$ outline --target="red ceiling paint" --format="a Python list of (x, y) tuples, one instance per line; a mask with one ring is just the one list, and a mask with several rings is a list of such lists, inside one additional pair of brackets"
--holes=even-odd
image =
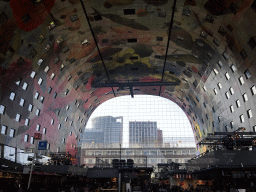
[[(10, 7), (12, 8), (14, 17), (16, 19), (18, 27), (21, 29), (25, 31), (31, 31), (35, 29), (41, 25), (49, 14), (53, 6), (54, 6), (55, 0), (44, 0), (40, 3), (36, 4), (33, 4), (31, 0), (11, 0), (10, 3)], [(22, 17), (28, 13), (31, 19), (26, 23), (22, 21)]]

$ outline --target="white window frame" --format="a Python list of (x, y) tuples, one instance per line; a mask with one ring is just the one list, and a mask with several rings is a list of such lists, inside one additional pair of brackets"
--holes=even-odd
[(51, 125), (54, 125), (54, 119), (52, 117), (51, 121)]
[(238, 100), (237, 98), (236, 103), (237, 108), (239, 108), (241, 105), (239, 98)]
[(227, 71), (225, 74), (226, 79), (229, 80), (230, 78), (230, 76)]
[(34, 98), (37, 99), (38, 99), (38, 98), (40, 94), (39, 92), (36, 92)]
[(243, 97), (244, 102), (247, 102), (248, 101), (248, 97), (246, 93), (245, 94), (244, 92)]
[(40, 131), (40, 129), (41, 125), (39, 124), (37, 124), (36, 129), (36, 131)]
[(61, 129), (61, 124), (59, 122), (58, 127), (58, 129)]
[(244, 121), (244, 117), (242, 113), (239, 117), (240, 118), (240, 122), (243, 123)]
[(43, 134), (46, 134), (47, 129), (44, 127), (43, 130)]
[(234, 108), (232, 104), (230, 107), (231, 114), (232, 113), (234, 112)]
[(25, 142), (28, 142), (29, 135), (27, 134), (25, 134), (24, 139)]
[(34, 144), (34, 138), (35, 137), (31, 136), (30, 143), (33, 144)]
[(213, 89), (213, 90), (215, 94), (216, 96), (217, 94), (218, 93), (216, 88)]
[(217, 84), (220, 90), (222, 87), (221, 83), (220, 82)]
[(39, 78), (38, 83), (40, 86), (42, 84), (43, 80), (42, 78)]
[(29, 104), (28, 109), (28, 111), (32, 112), (33, 108), (33, 105), (31, 104)]
[(28, 126), (29, 126), (30, 120), (31, 119), (27, 118), (25, 120), (25, 125)]
[(56, 75), (53, 73), (52, 73), (50, 77), (52, 80), (53, 80)]
[(15, 120), (18, 122), (20, 122), (21, 115), (18, 113), (17, 112)]
[(35, 77), (36, 73), (35, 71), (32, 71), (30, 77), (33, 78)]
[(241, 86), (242, 85), (245, 83), (243, 77), (241, 76), (238, 78)]
[(11, 91), (10, 98), (9, 96), (10, 100), (14, 101), (15, 99), (16, 93), (12, 92)]
[(4, 114), (5, 112), (6, 107), (4, 105), (0, 105), (0, 114)]
[(1, 128), (1, 134), (6, 135), (7, 131), (7, 126), (6, 125), (2, 125)]
[(252, 110), (251, 109), (247, 110), (247, 112), (248, 118), (252, 118), (253, 117)]
[(11, 128), (10, 131), (9, 135), (10, 137), (14, 137), (15, 133), (15, 129)]
[(46, 66), (44, 70), (46, 73), (48, 72), (50, 68), (48, 67), (50, 66)]
[(40, 116), (40, 114), (41, 110), (39, 109), (36, 110), (36, 115), (39, 116)]
[(19, 105), (23, 107), (24, 105), (25, 101), (22, 97), (21, 99)]
[(213, 70), (216, 76), (218, 73), (219, 73), (217, 69), (215, 67)]
[(226, 92), (225, 95), (228, 100), (230, 97), (229, 92)]
[(229, 90), (232, 96), (234, 94), (234, 90), (231, 86), (229, 89)]

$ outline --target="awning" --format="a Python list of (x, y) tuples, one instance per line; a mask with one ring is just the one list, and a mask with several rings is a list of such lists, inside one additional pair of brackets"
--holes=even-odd
[(90, 179), (95, 178), (95, 179), (98, 178), (111, 178), (118, 177), (118, 171), (114, 168), (92, 168), (90, 169), (90, 168), (88, 169), (87, 178), (92, 178)]

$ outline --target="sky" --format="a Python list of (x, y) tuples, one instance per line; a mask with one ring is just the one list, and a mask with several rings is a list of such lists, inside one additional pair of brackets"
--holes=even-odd
[(129, 121), (157, 121), (157, 128), (163, 131), (164, 142), (166, 142), (172, 138), (190, 137), (193, 143), (195, 141), (191, 125), (186, 115), (180, 107), (175, 103), (168, 99), (161, 97), (157, 96), (143, 95), (135, 95), (133, 99), (131, 96), (123, 96), (114, 98), (107, 101), (103, 103), (95, 109), (90, 118), (86, 126), (86, 130), (92, 128), (91, 121), (94, 118), (100, 116), (111, 116), (115, 117), (119, 116), (123, 116), (123, 122), (124, 120), (123, 128), (124, 134), (123, 143), (128, 143), (128, 137), (125, 137), (126, 134), (128, 136)]

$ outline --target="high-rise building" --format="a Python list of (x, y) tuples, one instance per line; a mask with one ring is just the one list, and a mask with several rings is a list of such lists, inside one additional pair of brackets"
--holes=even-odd
[(159, 130), (158, 128), (157, 133), (157, 138), (158, 140), (157, 141), (159, 145), (162, 145), (163, 143), (163, 137), (162, 130)]
[(129, 143), (130, 145), (137, 144), (141, 144), (145, 145), (156, 144), (158, 140), (157, 131), (157, 122), (152, 122), (148, 121), (142, 122), (144, 121), (135, 121), (133, 122), (129, 122)]
[(123, 118), (122, 116), (118, 117), (106, 116), (100, 116), (102, 117), (97, 117), (92, 119), (92, 129), (85, 130), (84, 135), (84, 143), (93, 143), (91, 142), (98, 143), (110, 144), (117, 143), (122, 143), (123, 123)]

